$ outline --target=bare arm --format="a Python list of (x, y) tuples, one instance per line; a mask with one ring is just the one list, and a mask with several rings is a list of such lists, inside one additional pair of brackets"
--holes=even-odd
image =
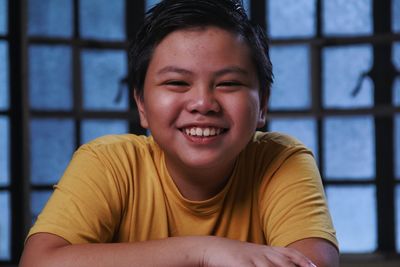
[[(190, 253), (192, 249), (196, 249), (194, 244), (188, 239), (182, 240), (171, 238), (166, 242), (152, 241), (136, 243), (102, 243), (90, 244), (72, 245), (62, 238), (52, 234), (43, 233), (39, 233), (30, 237), (27, 241), (20, 263), (20, 267), (45, 267), (56, 266), (60, 267), (75, 266), (87, 267), (99, 266), (118, 266), (122, 267), (127, 266), (191, 266), (196, 260), (194, 256)], [(187, 261), (187, 265), (179, 264)]]
[(323, 239), (317, 238), (309, 238), (297, 241), (288, 246), (290, 248), (294, 248), (302, 253), (310, 259), (319, 267), (339, 267), (339, 255), (338, 251), (334, 245), (327, 241)]
[(293, 249), (271, 247), (211, 236), (180, 237), (134, 243), (93, 244), (71, 245), (60, 237), (50, 234), (40, 233), (32, 236), (28, 239), (20, 263), (20, 267), (45, 267), (56, 266), (60, 267), (75, 266), (94, 266), (98, 267), (105, 266), (190, 266), (231, 266), (295, 267), (308, 267), (312, 266), (307, 258), (297, 251)]

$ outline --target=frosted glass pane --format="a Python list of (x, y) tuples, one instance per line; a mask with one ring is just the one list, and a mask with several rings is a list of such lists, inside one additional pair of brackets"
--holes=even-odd
[(400, 71), (400, 42), (397, 42), (393, 44), (392, 57), (392, 61), (396, 68)]
[(10, 173), (9, 158), (10, 139), (9, 136), (9, 121), (7, 117), (1, 115), (0, 120), (0, 173), (0, 186), (3, 185), (7, 185), (9, 182)]
[[(392, 61), (396, 69), (400, 72), (400, 42), (397, 42), (393, 44), (392, 51)], [(393, 86), (393, 104), (397, 106), (400, 106), (400, 75), (398, 75), (395, 80)], [(399, 12), (399, 17), (400, 15), (400, 10)], [(398, 1), (399, 2), (400, 4), (400, 1)]]
[(75, 140), (74, 121), (67, 119), (32, 119), (30, 127), (31, 173), (31, 180), (33, 184), (53, 184), (57, 182), (68, 164), (75, 149)]
[(250, 4), (250, 0), (245, 0), (243, 1), (242, 2), (242, 3), (248, 17), (252, 16), (251, 15), (251, 12), (250, 7), (251, 9)]
[(123, 134), (128, 132), (128, 122), (121, 120), (86, 120), (82, 122), (82, 133), (81, 138), (83, 143), (89, 142), (89, 141), (101, 136), (111, 134)]
[(67, 37), (71, 37), (73, 32), (73, 0), (28, 0), (28, 35), (43, 35), (48, 36)]
[(395, 32), (400, 32), (400, 0), (392, 0), (392, 31)]
[(306, 119), (272, 119), (269, 123), (269, 127), (270, 131), (276, 131), (288, 134), (296, 138), (305, 144), (308, 148), (312, 150), (316, 158), (318, 158), (318, 145), (316, 133), (316, 123), (314, 119), (310, 119), (304, 118)]
[(373, 30), (372, 23), (372, 0), (322, 0), (323, 18), (323, 24), (322, 22), (323, 33), (327, 35), (360, 35), (371, 34)]
[(395, 151), (395, 177), (400, 180), (400, 114), (397, 114), (395, 117), (394, 135)]
[(29, 62), (29, 87), (30, 91), (29, 95), (31, 108), (36, 109), (59, 110), (68, 110), (72, 109), (73, 102), (72, 97), (72, 65), (71, 48), (67, 46), (52, 46), (36, 45), (30, 47), (29, 52), (30, 59)]
[(297, 109), (304, 109), (309, 108), (311, 103), (310, 84), (310, 79), (309, 81), (310, 74), (309, 51), (308, 46), (272, 46), (270, 51), (271, 59), (274, 69), (275, 80), (272, 86), (270, 105), (270, 109), (286, 109), (290, 110)]
[(310, 37), (315, 35), (315, 22), (316, 4), (316, 0), (269, 0), (267, 3), (267, 18), (268, 16), (267, 26), (270, 37), (274, 38), (301, 37)]
[(37, 217), (44, 207), (50, 197), (52, 193), (52, 191), (34, 191), (31, 195), (31, 203), (30, 201), (31, 209), (31, 220), (32, 224), (36, 221)]
[(377, 232), (376, 211), (375, 188), (372, 186), (354, 186), (348, 187), (332, 186), (328, 186), (326, 190), (328, 203), (333, 220), (341, 250), (342, 253), (364, 253), (373, 252), (377, 246)]
[(396, 224), (396, 244), (397, 252), (400, 252), (400, 185), (398, 185), (396, 186), (395, 195), (395, 206), (396, 212), (395, 216)]
[(350, 108), (371, 107), (373, 104), (373, 84), (369, 77), (365, 78), (361, 84), (361, 87), (356, 96), (352, 94), (357, 86), (359, 78), (361, 77), (363, 72), (368, 72), (373, 64), (372, 47), (368, 45), (363, 45), (361, 46), (349, 46), (343, 47), (325, 48), (323, 51), (323, 105), (327, 108)]
[(0, 260), (9, 260), (10, 258), (10, 234), (11, 230), (10, 223), (10, 204), (9, 193), (1, 191), (0, 194), (0, 215), (1, 213), (0, 220)]
[(8, 30), (7, 31), (8, 25), (8, 0), (0, 0), (0, 35), (6, 34)]
[(9, 66), (8, 61), (9, 63), (8, 50), (8, 45), (5, 41), (0, 41), (0, 109), (7, 109), (9, 106)]
[(400, 106), (400, 77), (399, 77), (395, 79), (393, 85), (393, 105), (398, 106)]
[(155, 5), (161, 1), (162, 0), (145, 0), (145, 10), (147, 11)]
[(125, 0), (115, 0), (111, 1), (107, 0), (80, 0), (80, 33), (83, 38), (89, 38), (107, 40), (125, 40)]
[(83, 100), (84, 108), (94, 110), (127, 110), (129, 98), (128, 90), (123, 90), (123, 95), (120, 102), (116, 104), (115, 99), (119, 90), (119, 82), (126, 76), (127, 62), (125, 51), (112, 51), (90, 50), (84, 51), (82, 56), (83, 72)]
[(360, 116), (352, 117), (333, 117), (325, 119), (323, 126), (324, 134), (323, 138), (324, 148), (324, 171), (326, 178), (331, 179), (342, 178), (357, 179), (372, 179), (375, 175), (375, 154), (374, 131), (374, 123), (372, 117)]

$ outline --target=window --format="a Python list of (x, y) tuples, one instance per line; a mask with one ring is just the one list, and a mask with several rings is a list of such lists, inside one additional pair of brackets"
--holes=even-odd
[(125, 24), (125, 0), (114, 1), (82, 0), (78, 1), (66, 0), (59, 1), (45, 0), (29, 0), (27, 8), (28, 17), (27, 44), (29, 107), (29, 153), (30, 215), (30, 222), (33, 222), (50, 195), (53, 185), (58, 181), (71, 158), (72, 154), (78, 146), (102, 135), (114, 133), (126, 133), (130, 131), (130, 125), (137, 125), (137, 117), (129, 102), (129, 95), (123, 83), (127, 73), (127, 42)]
[[(370, 254), (377, 252), (387, 255), (400, 255), (400, 0), (375, 1), (371, 0), (245, 0), (244, 7), (253, 20), (264, 26), (271, 41), (270, 52), (275, 75), (266, 130), (284, 132), (295, 136), (312, 150), (319, 165), (327, 196), (343, 253)], [(26, 234), (51, 193), (52, 185), (57, 182), (77, 147), (101, 135), (113, 133), (146, 133), (139, 125), (137, 110), (124, 82), (127, 71), (127, 45), (147, 10), (160, 0), (135, 1), (121, 0), (110, 1), (102, 0), (0, 0), (0, 213), (0, 266), (17, 264)]]
[(0, 202), (1, 212), (4, 216), (0, 216), (0, 259), (8, 259), (10, 255), (11, 239), (10, 233), (11, 229), (10, 216), (11, 216), (10, 203), (10, 145), (11, 141), (10, 134), (10, 104), (9, 75), (10, 71), (9, 58), (9, 48), (10, 46), (8, 32), (8, 18), (7, 14), (8, 4), (8, 0), (0, 0), (0, 148)]
[[(128, 36), (134, 32), (132, 25), (137, 25), (144, 13), (144, 3), (134, 3), (123, 0), (110, 1), (86, 0), (38, 0), (16, 1), (0, 0), (0, 146), (0, 204), (2, 215), (0, 219), (0, 265), (18, 262), (24, 239), (28, 230), (45, 204), (51, 193), (53, 184), (57, 182), (78, 146), (101, 135), (126, 132), (145, 133), (139, 126), (137, 112), (124, 82), (127, 72), (127, 56)], [(138, 18), (129, 18), (128, 24), (125, 13), (128, 9), (133, 11)], [(10, 72), (10, 66), (14, 61), (19, 73)], [(28, 28), (23, 27), (26, 19)], [(12, 44), (13, 50), (8, 50)]]
[[(361, 0), (348, 1), (336, 0), (266, 0), (265, 5), (266, 28), (272, 43), (270, 52), (274, 68), (275, 80), (272, 91), (268, 130), (285, 132), (295, 136), (306, 144), (313, 152), (318, 162), (325, 186), (327, 198), (332, 214), (342, 252), (360, 254), (379, 252), (385, 253), (400, 252), (400, 222), (399, 143), (400, 136), (399, 125), (399, 36), (399, 0), (383, 1)], [(258, 5), (258, 1), (253, 1), (253, 5)]]

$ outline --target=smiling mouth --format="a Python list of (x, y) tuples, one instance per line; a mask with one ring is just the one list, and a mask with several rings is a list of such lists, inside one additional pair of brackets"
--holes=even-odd
[(187, 128), (184, 128), (180, 130), (185, 134), (189, 136), (200, 137), (211, 137), (220, 135), (226, 132), (228, 130), (223, 128), (207, 127), (191, 127)]

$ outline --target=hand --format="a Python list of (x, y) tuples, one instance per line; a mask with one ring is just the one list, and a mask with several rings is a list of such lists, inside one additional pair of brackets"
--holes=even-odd
[(294, 249), (281, 247), (274, 247), (233, 240), (217, 237), (210, 237), (210, 242), (206, 246), (200, 266), (207, 267), (244, 267), (248, 266), (273, 267), (316, 267), (310, 260), (298, 251)]

